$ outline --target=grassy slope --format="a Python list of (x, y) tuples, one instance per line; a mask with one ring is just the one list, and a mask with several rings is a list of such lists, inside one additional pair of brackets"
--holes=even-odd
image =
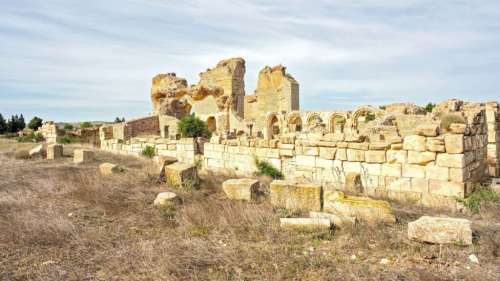
[[(274, 211), (267, 201), (259, 203), (240, 203), (226, 200), (218, 187), (222, 179), (209, 176), (199, 191), (177, 192), (184, 201), (177, 208), (174, 220), (164, 218), (161, 211), (151, 206), (157, 192), (168, 190), (166, 186), (156, 183), (156, 174), (148, 162), (137, 158), (115, 156), (100, 152), (96, 163), (74, 167), (70, 157), (55, 161), (33, 160), (13, 160), (10, 152), (0, 154), (0, 280), (500, 280), (500, 240), (498, 228), (482, 224), (476, 227), (478, 240), (473, 246), (463, 247), (454, 245), (436, 246), (409, 241), (406, 237), (406, 223), (420, 216), (423, 211), (403, 208), (398, 211), (399, 223), (391, 226), (369, 226), (361, 224), (354, 228), (338, 230), (333, 233), (293, 233), (280, 230), (278, 219), (287, 212)], [(97, 164), (104, 161), (119, 163), (127, 167), (126, 173), (106, 178), (97, 175)], [(16, 144), (0, 139), (0, 150), (9, 151)], [(480, 265), (470, 264), (467, 256), (473, 253), (479, 257)], [(383, 257), (391, 261), (386, 266), (379, 263)], [(500, 222), (500, 215), (496, 214), (492, 219)]]

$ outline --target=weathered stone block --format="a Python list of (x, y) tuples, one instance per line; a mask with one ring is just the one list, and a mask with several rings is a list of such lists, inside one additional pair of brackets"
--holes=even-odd
[(449, 131), (454, 134), (465, 134), (467, 126), (466, 124), (454, 123), (450, 125)]
[(353, 217), (338, 215), (330, 213), (322, 212), (316, 212), (312, 211), (308, 213), (311, 218), (316, 218), (329, 219), (331, 223), (335, 225), (336, 226), (344, 227), (345, 226), (351, 226), (355, 225), (355, 217)]
[(360, 174), (362, 171), (361, 163), (359, 162), (347, 162), (347, 161), (343, 163), (343, 167), (344, 171), (345, 174), (350, 173), (356, 173)]
[(403, 148), (404, 150), (421, 151), (425, 151), (426, 149), (426, 137), (422, 136), (414, 135), (409, 135), (411, 136), (406, 136), (404, 139)]
[(347, 159), (348, 161), (357, 162), (361, 162), (365, 161), (365, 152), (364, 150), (354, 149), (347, 149)]
[(427, 179), (413, 178), (411, 180), (411, 188), (412, 192), (424, 193), (428, 193), (429, 187), (429, 182)]
[(435, 152), (431, 152), (425, 151), (427, 152), (408, 151), (408, 163), (414, 164), (425, 165), (432, 161), (436, 160), (436, 154)]
[(108, 176), (122, 171), (122, 167), (121, 169), (118, 165), (110, 163), (104, 163), (99, 165), (99, 170), (100, 174), (104, 176)]
[(465, 167), (465, 159), (464, 154), (455, 154), (441, 153), (437, 155), (436, 162), (438, 166), (444, 167), (457, 168), (461, 168)]
[(415, 164), (403, 164), (402, 171), (402, 175), (403, 177), (414, 178), (425, 178), (425, 166), (423, 166)]
[(94, 152), (90, 150), (80, 149), (75, 149), (74, 152), (74, 163), (78, 164), (82, 164), (87, 163), (93, 160)]
[(368, 163), (385, 163), (386, 161), (386, 152), (382, 150), (367, 150), (369, 151), (365, 151), (365, 161)]
[(244, 178), (242, 179), (230, 179), (223, 182), (222, 187), (226, 195), (229, 199), (249, 201), (254, 200), (259, 187), (259, 181), (255, 179)]
[(50, 160), (58, 159), (63, 157), (63, 145), (59, 144), (52, 144), (47, 146), (47, 159)]
[(158, 194), (154, 201), (154, 205), (157, 206), (164, 206), (169, 204), (177, 199), (177, 195), (175, 193), (171, 192), (162, 192)]
[(447, 181), (431, 180), (429, 180), (429, 193), (442, 196), (453, 197), (463, 198), (465, 194), (465, 187), (464, 183), (460, 183)]
[(402, 171), (401, 164), (397, 163), (398, 164), (382, 164), (382, 169), (381, 173), (383, 176), (400, 177), (401, 177), (402, 173)]
[(337, 150), (336, 148), (332, 147), (320, 147), (319, 154), (321, 158), (328, 159), (332, 160), (335, 159), (336, 150)]
[(315, 167), (316, 165), (316, 157), (314, 156), (296, 155), (296, 165), (300, 166)]
[(441, 244), (451, 244), (472, 245), (472, 237), (471, 222), (465, 219), (424, 216), (415, 221), (408, 223), (408, 238), (414, 240), (430, 243)]
[(409, 178), (400, 178), (396, 180), (391, 182), (387, 187), (388, 191), (403, 192), (408, 192), (412, 191), (411, 188), (411, 179)]
[(379, 176), (381, 175), (382, 164), (374, 163), (361, 163), (363, 174), (365, 174)]
[(364, 197), (345, 196), (344, 193), (336, 191), (325, 191), (324, 196), (324, 211), (332, 213), (337, 215), (351, 217), (372, 223), (378, 222), (389, 223), (395, 223), (395, 218), (393, 214), (389, 203), (385, 201), (372, 199)]
[(438, 135), (439, 133), (439, 125), (430, 123), (424, 123), (422, 124), (417, 126), (416, 129), (417, 134), (422, 136), (433, 137)]
[(429, 163), (426, 167), (426, 178), (429, 179), (447, 181), (449, 180), (449, 168), (435, 165), (435, 163)]
[(444, 138), (440, 137), (435, 137), (437, 138), (427, 138), (427, 142), (426, 146), (428, 151), (435, 152), (445, 152), (445, 145)]
[(176, 187), (185, 184), (197, 184), (199, 179), (198, 180), (198, 175), (196, 166), (192, 164), (182, 163), (177, 161), (176, 163), (165, 166), (165, 176), (168, 184)]
[(335, 159), (337, 160), (346, 161), (347, 159), (347, 153), (345, 148), (338, 148), (336, 152), (336, 154)]
[(307, 183), (298, 183), (281, 180), (274, 180), (270, 186), (270, 190), (271, 204), (278, 207), (295, 210), (300, 210), (321, 211), (321, 186), (319, 185)]
[(331, 223), (330, 219), (326, 218), (280, 218), (280, 225), (282, 228), (299, 229), (301, 230), (306, 229), (312, 229), (310, 230), (319, 229), (330, 229), (331, 225)]
[(387, 161), (389, 164), (400, 163), (405, 163), (407, 162), (407, 158), (408, 152), (405, 150), (393, 150), (391, 149), (386, 152)]
[(464, 151), (464, 136), (461, 134), (446, 134), (444, 138), (446, 151), (447, 153), (452, 154), (463, 153)]
[(40, 157), (45, 157), (46, 155), (46, 150), (44, 146), (44, 145), (40, 144), (42, 145), (38, 145), (30, 150), (29, 151), (29, 155), (31, 158)]

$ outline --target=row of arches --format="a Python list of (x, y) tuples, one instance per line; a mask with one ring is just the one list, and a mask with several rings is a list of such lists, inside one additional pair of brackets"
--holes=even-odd
[(357, 129), (360, 125), (368, 122), (381, 115), (383, 113), (376, 108), (369, 106), (365, 106), (357, 109), (353, 114), (345, 113), (330, 113), (326, 118), (326, 122), (324, 121), (325, 113), (317, 112), (313, 112), (303, 116), (298, 112), (293, 112), (285, 116), (275, 113), (268, 114), (267, 123), (268, 137), (271, 138), (275, 135), (279, 135), (285, 125), (288, 132), (296, 132), (320, 130), (329, 132), (330, 133), (343, 133), (347, 126)]

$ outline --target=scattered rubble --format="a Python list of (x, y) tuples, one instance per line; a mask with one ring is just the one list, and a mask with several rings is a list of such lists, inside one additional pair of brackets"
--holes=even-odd
[(224, 192), (229, 199), (249, 201), (256, 199), (256, 194), (258, 190), (260, 184), (258, 180), (249, 178), (243, 178), (241, 179), (230, 179), (223, 182), (222, 187)]
[(123, 171), (123, 168), (115, 164), (109, 163), (104, 163), (99, 165), (99, 171), (102, 176), (108, 176), (113, 174), (118, 173)]
[(456, 218), (438, 217), (424, 216), (415, 221), (408, 223), (408, 238), (414, 240), (424, 242), (439, 244), (453, 244), (472, 245), (472, 236), (471, 223), (469, 220)]
[(316, 229), (330, 229), (331, 227), (331, 223), (329, 219), (321, 218), (280, 218), (280, 226), (283, 228), (288, 228), (309, 229), (313, 230)]
[(154, 205), (157, 206), (163, 206), (167, 205), (172, 202), (173, 202), (178, 198), (176, 194), (172, 192), (162, 192), (158, 194), (154, 201)]

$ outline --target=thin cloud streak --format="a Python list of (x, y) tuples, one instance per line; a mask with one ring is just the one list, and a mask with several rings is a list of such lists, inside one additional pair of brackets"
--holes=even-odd
[[(366, 103), (379, 104), (406, 100), (422, 103), (455, 97), (478, 100), (498, 99), (500, 60), (498, 52), (500, 45), (500, 3), (494, 0), (460, 1), (401, 0), (339, 1), (234, 1), (224, 0), (154, 1), (124, 0), (96, 1), (24, 1), (2, 0), (0, 32), (0, 113), (9, 114), (21, 112), (28, 116), (43, 113), (45, 119), (65, 120), (92, 119), (112, 120), (117, 114), (128, 118), (149, 114), (149, 95), (151, 79), (156, 73), (174, 72), (195, 84), (198, 80), (198, 73), (216, 64), (220, 59), (242, 55), (247, 60), (246, 91), (250, 95), (255, 88), (258, 71), (266, 65), (284, 64), (301, 85), (301, 106), (305, 109), (346, 109)], [(112, 110), (99, 110), (102, 104), (112, 104)], [(72, 109), (78, 110), (78, 115), (72, 114)]]

